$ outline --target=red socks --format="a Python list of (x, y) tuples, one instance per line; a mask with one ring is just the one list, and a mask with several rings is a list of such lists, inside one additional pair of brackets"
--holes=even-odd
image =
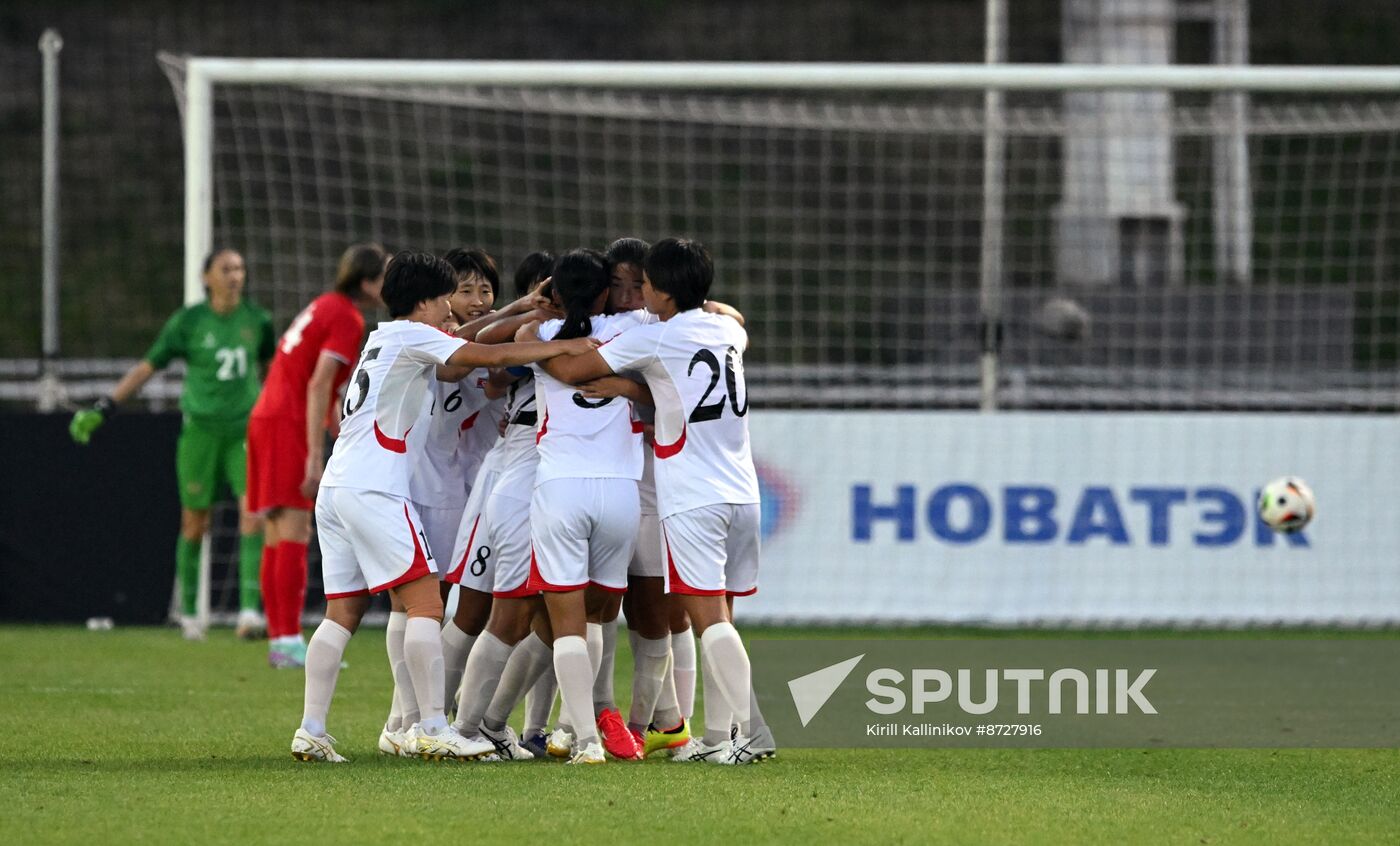
[(280, 597), (276, 589), (276, 547), (264, 545), (261, 552), (261, 561), (259, 575), (261, 598), (268, 627), (268, 638), (272, 639), (281, 636), (276, 626), (280, 611)]
[(275, 547), (264, 547), (261, 578), (264, 608), (267, 620), (269, 638), (301, 635), (301, 617), (304, 606), (307, 581), (307, 544), (281, 540)]

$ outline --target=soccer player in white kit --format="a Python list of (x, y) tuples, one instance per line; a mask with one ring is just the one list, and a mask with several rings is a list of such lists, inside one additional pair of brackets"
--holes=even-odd
[[(602, 655), (601, 620), (608, 593), (620, 594), (626, 590), (628, 566), (638, 530), (639, 512), (637, 484), (642, 468), (640, 428), (633, 425), (630, 401), (614, 398), (588, 400), (571, 384), (561, 382), (534, 366), (539, 422), (537, 441), (540, 456), (530, 511), (531, 545), (530, 588), (543, 591), (554, 638), (554, 665), (564, 704), (576, 736), (573, 763), (601, 763), (605, 760), (594, 710), (593, 689)], [(641, 322), (638, 313), (601, 316), (610, 284), (610, 268), (604, 255), (578, 248), (557, 261), (551, 282), (566, 317), (539, 327), (542, 336), (566, 338), (591, 336), (604, 341)], [(640, 749), (618, 720), (617, 732), (626, 745), (609, 750), (618, 758), (640, 759)], [(641, 384), (630, 383), (637, 399), (650, 400)]]
[[(530, 554), (529, 508), (538, 460), (535, 434), (537, 415), (532, 371), (526, 371), (507, 391), (506, 434), (490, 458), (496, 472), (483, 506), (474, 492), (462, 519), (452, 553), (452, 574), (465, 590), (488, 592), (492, 599), (485, 628), (475, 642), (462, 672), (454, 727), (465, 736), (478, 737), (494, 743), (500, 760), (529, 760), (544, 748), (527, 749), (506, 722), (515, 704), (552, 664), (549, 634), (538, 592), (528, 589)], [(508, 314), (481, 331), (477, 339), (485, 343), (509, 342), (520, 325), (557, 314), (536, 285), (528, 299), (540, 307)], [(542, 698), (546, 711), (554, 698), (552, 688)], [(548, 715), (538, 718), (541, 728)]]
[(401, 252), (389, 264), (382, 295), (392, 319), (371, 332), (347, 389), (341, 433), (320, 484), (316, 505), (327, 613), (308, 645), (303, 718), (290, 746), (295, 759), (307, 761), (344, 762), (325, 726), (345, 648), (368, 606), (370, 593), (389, 589), (406, 609), (405, 660), (420, 718), (406, 739), (412, 750), (427, 758), (465, 759), (492, 752), (494, 746), (470, 742), (448, 726), (443, 711), (443, 658), (439, 634), (442, 606), (432, 553), (409, 495), (409, 431), (421, 413), (428, 385), (441, 366), (466, 369), (518, 365), (568, 352), (582, 353), (597, 343), (587, 339), (539, 344), (488, 346), (469, 344), (440, 330), (450, 311), (447, 298), (457, 284), (451, 266), (430, 254)]
[[(741, 366), (748, 335), (735, 321), (701, 309), (713, 280), (713, 264), (707, 251), (697, 242), (668, 237), (652, 247), (646, 259), (643, 293), (648, 308), (662, 322), (631, 328), (594, 351), (555, 360), (546, 367), (553, 377), (576, 385), (612, 373), (639, 372), (646, 378), (655, 402), (655, 469), (668, 593), (680, 595), (701, 642), (705, 675), (713, 680), (723, 702), (707, 703), (706, 736), (691, 759), (727, 763), (746, 763), (772, 756), (777, 747), (758, 710), (751, 706), (750, 664), (745, 648), (729, 617), (727, 595), (752, 593), (757, 583), (760, 500), (747, 429), (748, 397)], [(738, 736), (730, 743), (729, 714), (738, 724)]]
[[(653, 408), (638, 405), (635, 415), (644, 432), (644, 470), (638, 486), (641, 515), (636, 546), (628, 570), (628, 589), (623, 604), (626, 611), (629, 639), (633, 656), (632, 699), (625, 728), (645, 756), (658, 751), (679, 749), (690, 740), (689, 728), (677, 696), (677, 681), (684, 683), (687, 668), (693, 692), (695, 648), (683, 609), (673, 616), (663, 587), (665, 575), (650, 436), (653, 425)], [(644, 262), (651, 245), (637, 238), (621, 238), (610, 244), (606, 254), (613, 269), (607, 310), (613, 314), (644, 310), (645, 302), (642, 295)], [(604, 654), (593, 692), (606, 749), (609, 721), (622, 722), (613, 699), (613, 656), (616, 640), (616, 605), (604, 609), (602, 627)], [(610, 393), (599, 381), (581, 387), (585, 398), (596, 399)], [(680, 625), (673, 630), (670, 617), (678, 616)]]
[[(526, 398), (533, 406), (533, 389), (515, 383), (530, 370), (522, 367), (515, 375), (503, 370), (491, 371), (490, 384), (498, 386), (502, 396), (484, 411), (485, 417), (463, 434), (464, 445), (470, 444), (470, 456), (477, 462), (464, 468), (470, 488), (466, 506), (460, 514), (456, 537), (446, 548), (451, 554), (444, 562), (444, 583), (459, 586), (455, 616), (443, 628), (446, 674), (445, 693), (450, 701), (457, 695), (469, 655), (488, 622), (493, 604), (495, 557), (489, 530), (484, 515), (496, 482), (516, 451), (513, 447), (522, 440), (500, 437), (511, 431), (510, 423), (526, 412), (519, 404)], [(536, 288), (547, 277), (554, 258), (549, 253), (531, 253), (513, 275), (517, 299), (501, 310), (484, 313), (492, 319), (482, 330), (500, 321), (518, 315), (536, 315), (535, 306), (541, 301)], [(499, 281), (494, 261), (479, 251), (457, 251), (444, 257), (461, 275), (466, 272), (498, 289)], [(458, 312), (458, 300), (454, 298), (454, 312), (467, 326), (480, 325), (483, 315), (473, 314), (472, 302), (461, 302), (467, 312)], [(513, 327), (503, 340), (509, 340), (514, 333)]]
[[(414, 456), (410, 473), (410, 498), (419, 513), (430, 550), (450, 550), (468, 498), (469, 488), (488, 449), (499, 438), (497, 427), (504, 402), (504, 388), (494, 383), (487, 368), (477, 368), (458, 381), (432, 381), (422, 415), (409, 432), (410, 455)], [(456, 272), (457, 288), (448, 298), (451, 311), (445, 330), (451, 331), (455, 325), (478, 319), (492, 310), (498, 278), (494, 260), (482, 250), (457, 248), (442, 257)], [(391, 710), (379, 740), (379, 751), (391, 755), (410, 755), (403, 734), (418, 718), (415, 699), (405, 694), (411, 689), (402, 646), (407, 612), (393, 601), (386, 631), (386, 649), (394, 679)], [(449, 709), (474, 637), (449, 621), (442, 631), (445, 677), (445, 709)], [(446, 603), (451, 584), (445, 580), (439, 587)], [(448, 567), (438, 566), (438, 576), (443, 579)]]

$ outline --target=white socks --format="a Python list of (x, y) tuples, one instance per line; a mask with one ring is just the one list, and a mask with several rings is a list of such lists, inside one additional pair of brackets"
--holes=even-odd
[(500, 682), (513, 648), (488, 631), (484, 631), (477, 639), (470, 652), (462, 679), (456, 719), (453, 724), (458, 731), (467, 736), (478, 734), (480, 724)]
[(614, 692), (614, 670), (618, 622), (617, 617), (600, 625), (601, 639), (601, 658), (595, 678), (593, 690), (593, 696), (595, 711), (600, 713), (603, 709), (616, 708)]
[(424, 733), (431, 735), (446, 727), (446, 721), (442, 711), (444, 677), (442, 648), (440, 637), (440, 621), (433, 617), (412, 617), (407, 620), (404, 636), (404, 655), (420, 714), (419, 724)]
[[(384, 728), (389, 731), (397, 731), (408, 728), (417, 721), (418, 713), (416, 698), (406, 695), (411, 689), (411, 681), (404, 658), (403, 640), (407, 619), (407, 612), (391, 611), (386, 630), (386, 649), (394, 685), (391, 700), (391, 709)], [(412, 719), (405, 721), (406, 710)]]
[(590, 622), (586, 624), (586, 646), (593, 675), (590, 681), (590, 690), (602, 663), (604, 644), (602, 625)]
[(450, 619), (441, 631), (441, 638), (444, 662), (444, 712), (451, 710), (453, 697), (457, 694), (469, 654), (477, 637), (466, 633), (456, 626), (455, 622)]
[(543, 732), (547, 727), (557, 693), (557, 680), (553, 671), (552, 662), (541, 675), (530, 689), (525, 701), (525, 718), (524, 729), (527, 736), (535, 732)]
[(318, 737), (326, 734), (325, 723), (331, 701), (333, 697), (343, 654), (353, 633), (329, 619), (323, 619), (308, 644), (306, 657), (304, 707), (302, 728), (310, 734)]
[(673, 660), (672, 672), (676, 697), (681, 715), (686, 719), (690, 719), (694, 711), (696, 680), (696, 648), (693, 629), (687, 628), (684, 632), (671, 634), (671, 644)]
[(552, 668), (552, 649), (532, 631), (513, 651), (502, 674), (500, 682), (485, 712), (483, 724), (494, 732), (504, 730), (511, 712), (544, 672)]
[[(751, 729), (750, 712), (751, 690), (750, 662), (739, 634), (731, 623), (725, 622), (709, 626), (701, 637), (704, 665), (704, 681), (706, 689), (706, 743), (719, 726), (711, 716), (710, 693), (712, 680), (722, 698), (722, 702), (732, 713), (730, 719), (737, 723), (742, 736), (749, 737)], [(728, 725), (724, 729), (727, 736)]]
[[(580, 747), (598, 740), (592, 700), (593, 674), (588, 645), (584, 638), (576, 636), (566, 636), (555, 639), (553, 662), (563, 700), (563, 712), (568, 715)], [(601, 632), (599, 632), (599, 644), (601, 647)]]
[[(632, 691), (632, 702), (628, 719), (628, 726), (644, 733), (652, 721), (670, 662), (671, 638), (667, 636), (654, 640), (635, 636), (634, 641), (634, 673)], [(670, 714), (662, 714), (661, 718), (665, 728), (672, 728), (679, 720), (673, 706)]]
[(704, 725), (703, 740), (706, 745), (713, 746), (730, 738), (730, 730), (733, 722), (731, 709), (717, 683), (716, 674), (709, 670), (707, 657), (707, 667), (701, 679), (704, 709)]
[(670, 655), (668, 643), (668, 655), (672, 660), (663, 676), (652, 718), (652, 722), (660, 729), (667, 730), (679, 724), (682, 720), (682, 715), (677, 702), (677, 695), (674, 677), (674, 657)]

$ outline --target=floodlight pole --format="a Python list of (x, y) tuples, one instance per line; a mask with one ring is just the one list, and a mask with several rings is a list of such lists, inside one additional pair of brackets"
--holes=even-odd
[(60, 352), (59, 289), (60, 282), (59, 149), (59, 54), (64, 43), (55, 29), (45, 29), (37, 45), (42, 55), (42, 173), (41, 206), (42, 246), (41, 348), (43, 370), (38, 398), (38, 410), (47, 413), (55, 411), (62, 400), (62, 386), (54, 370), (54, 361)]
[[(997, 408), (998, 361), (1001, 340), (1004, 207), (1005, 175), (1005, 141), (1003, 131), (1003, 91), (989, 87), (984, 94), (983, 180), (979, 294), (981, 343), (980, 368), (980, 411), (993, 412)], [(986, 0), (985, 63), (994, 66), (1004, 64), (1007, 53), (1006, 20), (1006, 0)]]

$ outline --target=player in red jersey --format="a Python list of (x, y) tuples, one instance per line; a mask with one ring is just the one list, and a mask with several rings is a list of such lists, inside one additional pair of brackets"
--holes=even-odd
[(361, 311), (379, 305), (388, 254), (376, 243), (349, 246), (339, 261), (335, 289), (316, 298), (294, 319), (280, 340), (261, 394), (251, 414), (248, 435), (248, 495), (250, 511), (266, 515), (261, 577), (269, 640), (269, 663), (274, 667), (296, 668), (304, 666), (306, 645), (302, 638), (301, 619), (307, 580), (306, 550), (310, 539), (313, 502), (323, 472), (325, 433), (338, 429), (338, 405), (333, 400), (343, 386), (357, 357), (366, 324)]

